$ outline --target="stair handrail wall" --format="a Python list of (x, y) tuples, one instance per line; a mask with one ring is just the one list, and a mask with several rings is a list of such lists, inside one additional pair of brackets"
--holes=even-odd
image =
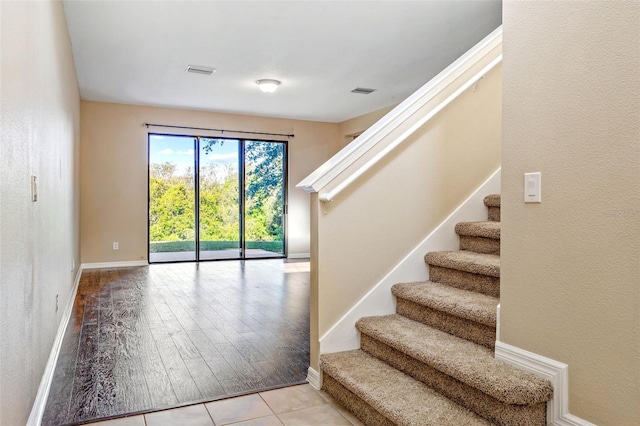
[[(320, 201), (326, 202), (331, 201), (340, 193), (448, 105), (453, 100), (476, 83), (489, 71), (502, 61), (501, 51), (484, 67), (470, 78), (463, 81), (457, 81), (476, 64), (489, 55), (495, 54), (496, 48), (502, 45), (502, 26), (500, 26), (415, 92), (388, 113), (335, 155), (295, 186), (309, 193), (317, 193), (332, 183), (333, 188), (319, 196)], [(460, 85), (442, 101), (434, 103), (430, 110), (421, 112), (429, 103), (434, 101), (455, 83)], [(389, 138), (392, 133), (411, 120), (420, 111), (420, 118), (408, 128), (395, 137)], [(355, 170), (345, 174), (344, 172), (372, 151), (378, 151)]]

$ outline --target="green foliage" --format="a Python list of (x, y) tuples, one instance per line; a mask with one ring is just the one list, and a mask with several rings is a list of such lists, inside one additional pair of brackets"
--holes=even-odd
[[(150, 243), (150, 250), (152, 253), (173, 252), (181, 252), (194, 251), (195, 247), (195, 240), (189, 241), (155, 242)], [(200, 241), (200, 247), (201, 251), (213, 251), (231, 249), (238, 249), (240, 245), (239, 241)], [(247, 249), (260, 249), (271, 252), (278, 253), (282, 253), (282, 243), (279, 241), (247, 241)]]
[[(281, 253), (284, 234), (283, 224), (284, 182), (283, 168), (284, 144), (255, 141), (247, 141), (245, 145), (246, 172), (245, 183), (245, 237), (248, 248), (260, 248)], [(188, 251), (194, 249), (194, 199), (195, 195), (192, 168), (186, 169), (182, 175), (177, 175), (175, 163), (166, 162), (150, 165), (150, 203), (149, 214), (151, 251)], [(239, 247), (239, 178), (237, 170), (230, 166), (222, 171), (212, 166), (203, 166), (200, 171), (200, 237), (202, 250), (214, 250)], [(201, 139), (204, 155), (211, 153), (214, 145), (225, 143), (219, 139)]]
[(188, 189), (184, 182), (176, 181), (166, 181), (156, 178), (150, 178), (150, 191), (152, 195), (152, 202), (150, 206), (150, 237), (152, 241), (162, 240), (165, 241), (173, 241), (190, 239), (194, 238), (193, 224), (195, 219), (193, 210), (194, 194), (192, 188)]

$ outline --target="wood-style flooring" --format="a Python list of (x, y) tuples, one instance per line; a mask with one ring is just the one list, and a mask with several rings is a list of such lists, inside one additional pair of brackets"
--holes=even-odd
[(140, 267), (89, 270), (83, 272), (70, 321), (62, 345), (43, 419), (43, 425), (65, 425), (211, 400), (304, 382), (309, 364), (309, 274), (302, 263), (289, 263), (283, 259), (163, 264)]

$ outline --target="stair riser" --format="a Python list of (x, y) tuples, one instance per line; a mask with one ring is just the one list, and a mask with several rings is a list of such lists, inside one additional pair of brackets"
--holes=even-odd
[(488, 207), (488, 220), (490, 221), (494, 221), (499, 222), (501, 217), (500, 212), (500, 207)]
[(448, 333), (456, 336), (479, 344), (494, 350), (496, 336), (495, 327), (491, 327), (466, 319), (462, 318), (415, 303), (408, 300), (398, 298), (396, 308), (397, 313), (411, 319), (441, 330)]
[(323, 379), (322, 390), (330, 395), (367, 425), (378, 426), (394, 426), (395, 424), (382, 415), (363, 400), (355, 394), (343, 386), (336, 380), (326, 373), (323, 373)]
[(499, 297), (500, 289), (500, 281), (499, 277), (494, 277), (482, 275), (431, 265), (429, 265), (429, 277), (430, 281), (441, 283), (466, 290), (473, 291), (488, 295), (495, 297)]
[(546, 422), (546, 404), (542, 403), (532, 406), (510, 405), (504, 404), (482, 392), (459, 381), (383, 343), (365, 334), (361, 334), (361, 346), (362, 350), (386, 362), (393, 367), (424, 383), (436, 391), (490, 421), (501, 426), (544, 426)]
[(460, 236), (460, 250), (464, 250), (471, 251), (478, 253), (498, 255), (500, 254), (500, 240), (493, 239), (489, 238), (480, 237), (464, 236)]

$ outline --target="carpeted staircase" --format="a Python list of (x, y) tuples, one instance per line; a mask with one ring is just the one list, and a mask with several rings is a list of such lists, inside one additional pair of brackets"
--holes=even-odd
[(466, 222), (455, 225), (460, 238), (460, 251), (432, 252), (424, 256), (430, 272), (430, 282), (395, 284), (391, 290), (397, 301), (395, 315), (362, 318), (355, 324), (361, 335), (361, 350), (321, 355), (320, 362), (323, 378), (322, 388), (368, 425), (430, 425), (439, 426), (490, 425), (529, 426), (546, 425), (546, 403), (553, 395), (551, 383), (494, 359), (493, 350), (496, 338), (496, 312), (500, 288), (500, 195), (489, 195), (483, 200), (489, 211), (487, 222)]

